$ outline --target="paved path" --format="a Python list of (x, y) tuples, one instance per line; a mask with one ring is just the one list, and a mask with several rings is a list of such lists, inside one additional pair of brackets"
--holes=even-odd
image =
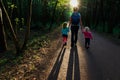
[(94, 38), (95, 39), (91, 41), (91, 45), (89, 49), (88, 50), (84, 48), (84, 41), (83, 36), (81, 32), (79, 32), (79, 39), (76, 47), (71, 48), (70, 45), (70, 37), (69, 35), (68, 43), (67, 47), (63, 47), (57, 51), (58, 56), (56, 58), (53, 65), (50, 69), (49, 74), (47, 80), (120, 80), (120, 45), (118, 45), (103, 37), (97, 34), (93, 34)]

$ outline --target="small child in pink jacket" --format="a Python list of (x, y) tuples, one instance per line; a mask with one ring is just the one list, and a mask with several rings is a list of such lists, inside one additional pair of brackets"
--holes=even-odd
[(90, 31), (89, 27), (85, 27), (83, 31), (82, 31), (84, 35), (85, 41), (85, 48), (87, 48), (87, 50), (90, 46), (90, 39), (93, 39), (93, 37)]

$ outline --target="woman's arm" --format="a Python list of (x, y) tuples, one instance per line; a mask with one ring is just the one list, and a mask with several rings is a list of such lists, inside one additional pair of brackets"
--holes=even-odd
[(69, 28), (71, 26), (71, 22), (72, 20), (70, 16), (70, 19), (68, 23)]
[(82, 20), (80, 16), (80, 25), (82, 31), (83, 29)]

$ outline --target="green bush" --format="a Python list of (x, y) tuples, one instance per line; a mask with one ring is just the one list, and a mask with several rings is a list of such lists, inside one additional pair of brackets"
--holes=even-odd
[(118, 38), (120, 35), (120, 28), (119, 27), (115, 27), (113, 30), (113, 35)]

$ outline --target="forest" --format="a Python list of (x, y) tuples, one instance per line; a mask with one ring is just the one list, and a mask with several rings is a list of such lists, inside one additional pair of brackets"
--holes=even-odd
[[(70, 4), (70, 0), (0, 0), (0, 65), (3, 65), (9, 60), (8, 57), (11, 57), (12, 54), (12, 59), (17, 57), (17, 58), (22, 55), (24, 55), (25, 51), (29, 49), (31, 47), (35, 47), (31, 49), (34, 49), (45, 46), (45, 44), (51, 43), (50, 42), (47, 38), (46, 34), (52, 32), (60, 26), (64, 21), (68, 21), (72, 12), (72, 8)], [(120, 21), (119, 23), (120, 13), (119, 9), (120, 7), (120, 0), (78, 0), (79, 11), (81, 14), (82, 18), (83, 26), (88, 26), (94, 31), (107, 34), (111, 36), (116, 39), (120, 40)], [(3, 56), (7, 56), (7, 60), (5, 57)], [(37, 48), (36, 46), (37, 43)]]
[[(6, 51), (8, 46), (7, 42), (9, 41), (7, 40), (13, 41), (14, 47), (15, 45), (16, 53), (17, 54), (19, 54), (21, 51), (22, 49), (23, 51), (27, 43), (28, 39), (30, 36), (30, 31), (33, 30), (37, 30), (42, 34), (44, 34), (44, 32), (48, 32), (53, 30), (51, 29), (53, 29), (63, 21), (67, 20), (68, 18), (69, 13), (68, 4), (68, 0), (55, 1), (49, 0), (51, 1), (43, 0), (45, 1), (39, 0), (23, 0), (25, 1), (17, 0), (1, 0), (0, 6), (1, 8), (1, 26), (0, 30), (1, 34), (0, 49), (2, 51)], [(25, 37), (20, 37), (21, 33), (23, 35), (25, 35)]]

